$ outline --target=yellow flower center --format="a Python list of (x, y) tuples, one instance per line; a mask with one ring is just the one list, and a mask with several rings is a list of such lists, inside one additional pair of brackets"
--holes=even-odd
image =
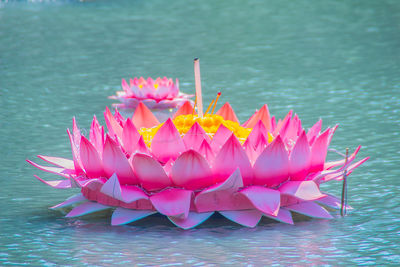
[[(241, 144), (243, 144), (251, 132), (253, 128), (246, 128), (239, 125), (239, 123), (228, 120), (224, 120), (222, 116), (217, 115), (213, 115), (207, 114), (201, 118), (196, 115), (181, 115), (176, 117), (173, 121), (174, 125), (178, 130), (181, 136), (185, 135), (193, 125), (196, 122), (202, 127), (208, 136), (212, 139), (220, 126), (222, 124), (231, 131), (233, 132), (236, 137), (237, 137)], [(150, 147), (154, 136), (160, 128), (164, 123), (163, 123), (151, 128), (141, 128), (138, 132), (142, 135), (146, 145)], [(268, 143), (272, 142), (273, 136), (268, 132)]]

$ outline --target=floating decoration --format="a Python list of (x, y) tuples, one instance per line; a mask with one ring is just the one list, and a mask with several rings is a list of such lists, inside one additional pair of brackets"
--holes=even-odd
[(123, 91), (117, 91), (115, 95), (108, 98), (119, 100), (121, 103), (113, 105), (120, 108), (135, 109), (141, 101), (143, 103), (150, 109), (164, 109), (177, 108), (190, 99), (192, 96), (179, 91), (179, 82), (176, 78), (175, 84), (171, 78), (158, 78), (154, 80), (149, 77), (147, 80), (142, 77), (138, 78), (129, 79), (129, 83), (124, 79), (122, 79), (122, 85)]
[[(328, 147), (337, 126), (321, 131), (321, 119), (306, 132), (299, 117), (291, 111), (281, 121), (271, 116), (267, 104), (258, 110), (245, 122), (241, 124), (230, 104), (226, 103), (214, 113), (220, 92), (203, 114), (200, 83), (196, 82), (196, 102), (197, 112), (190, 102), (185, 102), (172, 117), (161, 124), (144, 103), (140, 103), (132, 117), (124, 119), (116, 109), (114, 114), (107, 108), (104, 115), (108, 133), (94, 116), (88, 137), (83, 135), (74, 118), (72, 132), (67, 130), (72, 150), (72, 160), (58, 157), (37, 156), (53, 166), (49, 167), (26, 160), (38, 169), (55, 174), (65, 179), (46, 181), (35, 175), (37, 179), (54, 188), (79, 188), (82, 192), (51, 208), (56, 209), (74, 206), (65, 217), (75, 217), (106, 209), (114, 209), (111, 221), (112, 226), (130, 223), (155, 213), (160, 213), (168, 217), (172, 223), (184, 229), (192, 228), (200, 224), (217, 212), (228, 219), (244, 226), (255, 227), (263, 216), (293, 225), (292, 212), (315, 218), (330, 219), (331, 215), (326, 208), (341, 209), (341, 199), (321, 191), (319, 185), (332, 180), (342, 180), (344, 171), (346, 177), (369, 158), (354, 162), (360, 146), (347, 158), (331, 162), (326, 161)], [(201, 72), (195, 60), (196, 81)]]

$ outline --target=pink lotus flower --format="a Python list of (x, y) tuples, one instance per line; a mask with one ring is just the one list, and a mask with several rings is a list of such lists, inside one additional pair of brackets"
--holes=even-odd
[(144, 103), (149, 109), (163, 109), (180, 107), (185, 102), (189, 100), (192, 96), (187, 94), (181, 93), (179, 90), (179, 82), (177, 78), (175, 84), (172, 79), (165, 78), (158, 78), (155, 80), (149, 77), (146, 81), (143, 77), (130, 79), (129, 84), (122, 78), (122, 85), (123, 91), (117, 91), (115, 96), (110, 96), (109, 99), (116, 99), (123, 103), (115, 105), (122, 108), (136, 108), (140, 102)]
[(57, 157), (37, 156), (54, 167), (41, 166), (27, 159), (32, 165), (42, 170), (61, 176), (62, 180), (46, 181), (36, 176), (42, 182), (55, 188), (79, 187), (82, 192), (51, 208), (56, 209), (84, 202), (71, 210), (66, 216), (74, 217), (105, 209), (115, 208), (112, 217), (112, 225), (126, 224), (158, 212), (167, 216), (176, 225), (185, 229), (195, 227), (216, 212), (233, 221), (245, 226), (254, 227), (265, 216), (286, 223), (293, 224), (291, 212), (300, 213), (311, 217), (328, 219), (333, 218), (324, 206), (336, 209), (340, 208), (340, 199), (320, 191), (320, 184), (333, 180), (341, 180), (344, 168), (349, 174), (369, 158), (353, 163), (360, 146), (355, 150), (346, 163), (342, 160), (326, 162), (327, 149), (337, 126), (321, 131), (321, 119), (306, 132), (302, 127), (300, 119), (290, 111), (284, 119), (276, 121), (275, 117), (271, 117), (266, 104), (241, 125), (228, 102), (214, 115), (205, 115), (202, 119), (193, 114), (193, 108), (187, 101), (177, 112), (174, 117), (161, 124), (144, 104), (139, 105), (132, 118), (125, 119), (116, 111), (114, 116), (107, 107), (104, 113), (108, 134), (94, 116), (88, 137), (83, 136), (74, 119), (72, 133), (68, 130), (72, 151), (72, 160)]

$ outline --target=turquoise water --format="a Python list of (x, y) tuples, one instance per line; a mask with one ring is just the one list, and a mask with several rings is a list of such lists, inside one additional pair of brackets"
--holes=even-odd
[[(12, 2), (0, 4), (0, 265), (109, 265), (113, 264), (256, 265), (276, 264), (289, 265), (400, 264), (400, 203), (399, 199), (400, 129), (400, 2), (394, 1), (232, 1), (102, 1), (85, 2), (61, 1), (40, 3)], [(52, 179), (26, 163), (25, 158), (34, 159), (37, 154), (70, 157), (70, 146), (65, 129), (71, 126), (71, 117), (76, 116), (80, 127), (88, 129), (93, 115), (101, 118), (104, 108), (113, 102), (106, 98), (120, 88), (120, 79), (136, 76), (163, 76), (180, 78), (181, 90), (194, 93), (193, 57), (200, 57), (204, 100), (207, 104), (220, 89), (222, 102), (229, 101), (242, 121), (267, 102), (272, 113), (281, 119), (291, 108), (298, 113), (306, 129), (322, 117), (325, 127), (340, 124), (331, 146), (341, 151), (363, 145), (359, 158), (370, 156), (369, 160), (349, 177), (349, 202), (354, 208), (345, 219), (335, 214), (334, 220), (301, 220), (294, 226), (264, 221), (255, 229), (244, 228), (217, 217), (194, 230), (184, 231), (176, 228), (166, 218), (154, 217), (128, 226), (110, 227), (110, 213), (79, 219), (64, 219), (62, 212), (47, 210), (76, 192), (57, 190), (47, 187), (34, 178), (33, 173)], [(341, 183), (325, 184), (323, 190), (340, 195)]]

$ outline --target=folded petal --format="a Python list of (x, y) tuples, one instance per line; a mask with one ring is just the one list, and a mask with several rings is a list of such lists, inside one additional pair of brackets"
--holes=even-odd
[(137, 153), (131, 159), (131, 163), (135, 173), (141, 184), (146, 190), (153, 191), (162, 189), (172, 185), (172, 183), (170, 179), (167, 175), (159, 162), (148, 155)]
[(46, 181), (36, 175), (33, 176), (38, 179), (40, 181), (47, 185), (57, 189), (66, 189), (71, 188), (71, 185), (70, 180), (60, 180), (50, 181)]
[(80, 158), (79, 148), (80, 146), (80, 141), (79, 139), (79, 143), (75, 143), (75, 142), (72, 135), (69, 130), (70, 129), (67, 129), (67, 133), (69, 137), (71, 146), (71, 148), (73, 159), (75, 171), (77, 175), (84, 173), (82, 165)]
[(118, 178), (116, 174), (113, 174), (107, 182), (102, 185), (101, 192), (115, 199), (122, 201), (126, 203), (131, 203), (140, 199), (148, 199), (148, 196), (139, 188), (135, 186), (127, 185), (125, 185), (121, 186), (119, 182)]
[(261, 220), (262, 214), (260, 211), (256, 210), (240, 210), (236, 211), (219, 211), (219, 213), (228, 219), (239, 224), (243, 226), (254, 228), (259, 222)]
[(199, 225), (205, 221), (215, 213), (213, 212), (207, 212), (201, 213), (193, 212), (189, 212), (187, 218), (173, 217), (168, 217), (171, 222), (177, 226), (185, 230), (193, 228)]
[(328, 146), (329, 130), (329, 129), (325, 131), (325, 132), (318, 136), (312, 146), (311, 151), (310, 172), (314, 172), (321, 171), (324, 169), (324, 165), (327, 153)]
[(175, 159), (179, 156), (179, 154), (185, 150), (185, 146), (183, 141), (178, 131), (174, 125), (170, 117), (160, 128), (154, 136), (151, 146), (152, 151), (159, 161), (163, 162), (163, 163), (167, 162), (170, 158)]
[(90, 140), (101, 156), (103, 150), (104, 142), (104, 127), (100, 127), (100, 125), (98, 121), (97, 120), (96, 116), (94, 116), (93, 119), (90, 130)]
[(254, 184), (261, 185), (265, 185), (271, 187), (277, 186), (288, 179), (289, 175), (289, 162), (288, 153), (285, 148), (285, 146), (279, 134), (274, 140), (260, 155), (257, 159), (254, 165)]
[(102, 162), (99, 155), (97, 151), (91, 143), (83, 136), (81, 137), (80, 148), (80, 157), (83, 167), (85, 170), (86, 175), (89, 177), (93, 177), (94, 178), (103, 176), (104, 174), (102, 163)]
[(39, 158), (49, 163), (62, 168), (65, 169), (71, 170), (75, 170), (74, 166), (74, 162), (72, 160), (58, 157), (54, 157), (48, 156), (38, 155)]
[(124, 185), (127, 184), (133, 185), (138, 184), (138, 180), (135, 175), (130, 164), (129, 164), (128, 160), (125, 155), (117, 144), (110, 138), (108, 134), (107, 135), (104, 147), (103, 156), (103, 165), (104, 171), (107, 177), (111, 177), (115, 172), (118, 177), (120, 184)]
[(286, 138), (286, 133), (290, 126), (291, 121), (293, 112), (294, 111), (290, 110), (283, 120), (279, 122), (274, 132), (274, 136), (279, 134), (283, 140)]
[(272, 128), (271, 121), (271, 119), (269, 111), (268, 106), (265, 104), (262, 108), (255, 113), (244, 125), (244, 127), (251, 128), (255, 127), (255, 126), (260, 119), (268, 132), (271, 132)]
[(205, 139), (207, 142), (211, 142), (210, 138), (209, 137), (204, 130), (196, 121), (186, 134), (182, 138), (184, 143), (186, 147), (186, 149), (193, 149), (198, 150)]
[(311, 152), (305, 131), (303, 130), (302, 134), (301, 134), (296, 143), (290, 155), (289, 164), (289, 171), (290, 179), (296, 181), (305, 179), (309, 172), (311, 156)]
[(222, 145), (226, 143), (226, 142), (232, 134), (232, 131), (231, 131), (222, 124), (221, 124), (217, 130), (210, 144), (210, 145), (212, 149), (215, 154), (221, 149)]
[(110, 206), (106, 206), (98, 203), (89, 201), (90, 202), (86, 202), (72, 209), (66, 216), (67, 217), (76, 217), (85, 215), (99, 211), (111, 208)]
[(251, 184), (253, 180), (253, 171), (248, 157), (245, 152), (240, 143), (237, 139), (233, 133), (231, 136), (225, 143), (216, 157), (213, 164), (213, 173), (217, 182), (221, 182), (224, 181), (239, 167), (243, 180), (244, 186)]
[(203, 140), (203, 141), (199, 148), (198, 152), (209, 162), (213, 162), (215, 158), (215, 155), (211, 147), (207, 141), (205, 140)]
[(63, 202), (49, 208), (54, 210), (56, 209), (65, 208), (73, 205), (77, 203), (84, 202), (88, 201), (87, 200), (81, 193), (78, 194), (73, 196), (69, 198)]
[(250, 186), (239, 191), (239, 192), (248, 198), (257, 210), (269, 215), (276, 216), (278, 215), (280, 204), (280, 191), (260, 186)]
[[(332, 195), (328, 194), (324, 192), (324, 193), (326, 196), (315, 201), (316, 202), (325, 206), (329, 207), (329, 208), (338, 210), (341, 209), (341, 200), (338, 198)], [(352, 209), (352, 207), (347, 205), (346, 208), (348, 209)]]
[(265, 216), (271, 219), (276, 220), (280, 222), (281, 222), (289, 224), (294, 224), (292, 216), (290, 211), (282, 207), (281, 207), (278, 212), (277, 216), (273, 216), (266, 214), (262, 214)]
[(319, 188), (315, 182), (313, 181), (289, 181), (284, 184), (278, 189), (282, 195), (287, 195), (295, 197), (299, 199), (306, 200), (315, 200), (324, 197), (325, 195), (320, 192)]
[(112, 114), (108, 107), (106, 107), (106, 109), (104, 113), (105, 123), (106, 121), (107, 128), (111, 136), (117, 135), (116, 136), (121, 139), (122, 137), (122, 131), (123, 131), (122, 127)]
[(128, 118), (125, 123), (123, 129), (122, 136), (122, 140), (123, 146), (125, 150), (129, 155), (135, 152), (137, 143), (138, 143), (140, 136), (140, 135), (130, 118)]
[(316, 218), (327, 219), (331, 219), (333, 218), (329, 212), (325, 209), (319, 205), (313, 202), (309, 201), (305, 202), (303, 202), (285, 207), (289, 210), (311, 217)]
[(55, 167), (43, 166), (35, 163), (27, 159), (26, 160), (27, 162), (33, 166), (43, 171), (59, 175), (65, 178), (69, 178), (71, 176), (69, 175), (75, 174), (75, 171), (67, 169)]
[(190, 101), (185, 101), (185, 102), (176, 112), (173, 116), (173, 120), (174, 119), (178, 116), (183, 115), (193, 114), (193, 107)]
[(132, 118), (132, 121), (136, 128), (139, 129), (143, 127), (148, 128), (150, 128), (160, 124), (156, 117), (153, 114), (146, 106), (146, 105), (141, 102), (140, 102), (136, 109), (134, 114)]
[(156, 213), (158, 212), (151, 210), (135, 210), (118, 207), (119, 208), (116, 208), (112, 215), (112, 219), (111, 223), (113, 226), (117, 225), (121, 225), (128, 224), (132, 222), (136, 221)]
[(188, 150), (181, 154), (177, 159), (172, 167), (171, 172), (171, 179), (174, 184), (180, 187), (191, 190), (201, 189), (214, 183), (214, 179), (210, 169), (209, 165), (202, 155), (197, 152), (193, 150)]
[(236, 115), (233, 110), (233, 109), (229, 103), (230, 102), (226, 102), (216, 113), (216, 115), (222, 116), (225, 120), (228, 120), (239, 123), (239, 121)]
[(311, 127), (307, 133), (307, 138), (309, 142), (310, 145), (314, 145), (313, 144), (316, 138), (319, 134), (321, 130), (322, 124), (322, 119), (320, 119), (316, 124)]
[(169, 188), (153, 195), (150, 198), (151, 202), (158, 212), (167, 216), (179, 217), (183, 219), (187, 218), (189, 211), (190, 207), (191, 199), (193, 192), (189, 190), (180, 189), (176, 188)]

